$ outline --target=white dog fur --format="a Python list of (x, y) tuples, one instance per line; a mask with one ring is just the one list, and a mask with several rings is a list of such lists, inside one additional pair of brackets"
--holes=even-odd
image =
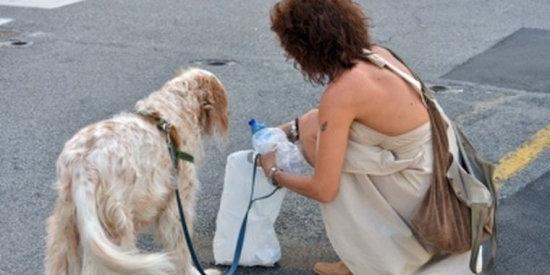
[[(45, 275), (73, 274), (199, 274), (192, 265), (180, 225), (175, 198), (172, 164), (168, 152), (164, 133), (158, 130), (154, 124), (134, 113), (122, 113), (110, 119), (85, 127), (66, 143), (57, 161), (57, 178), (56, 187), (58, 195), (54, 211), (47, 223), (47, 244), (45, 260)], [(158, 115), (176, 127), (179, 138), (180, 149), (191, 154), (200, 161), (202, 151), (201, 135), (225, 134), (228, 128), (226, 91), (220, 81), (212, 73), (199, 69), (190, 69), (180, 72), (160, 89), (135, 105), (135, 110)], [(198, 186), (196, 165), (180, 160), (177, 182), (188, 222), (191, 227), (194, 212), (195, 196)], [(156, 239), (165, 250), (161, 253), (140, 253), (136, 247), (137, 234), (145, 230), (153, 230)], [(218, 274), (217, 270), (210, 270), (209, 274)]]

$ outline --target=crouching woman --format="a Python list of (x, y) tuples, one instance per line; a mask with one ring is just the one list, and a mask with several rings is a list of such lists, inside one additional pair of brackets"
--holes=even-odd
[[(300, 140), (306, 158), (315, 169), (312, 176), (293, 175), (277, 168), (274, 153), (261, 156), (261, 164), (266, 174), (281, 186), (320, 202), (325, 228), (332, 245), (342, 261), (337, 263), (318, 263), (314, 269), (319, 274), (409, 274), (422, 273), (433, 255), (422, 247), (411, 231), (411, 221), (432, 181), (433, 154), (429, 115), (424, 104), (418, 81), (411, 77), (411, 72), (387, 49), (371, 44), (365, 15), (359, 6), (350, 0), (283, 0), (275, 5), (271, 13), (272, 30), (276, 33), (287, 56), (293, 60), (303, 75), (312, 83), (325, 85), (318, 108), (310, 111), (296, 120), (280, 126), (290, 138)], [(451, 257), (429, 268), (433, 274), (468, 274), (468, 253)]]

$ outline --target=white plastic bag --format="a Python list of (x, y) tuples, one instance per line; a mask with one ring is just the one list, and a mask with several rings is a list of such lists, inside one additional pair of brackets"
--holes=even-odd
[[(250, 150), (232, 153), (228, 156), (226, 167), (223, 191), (219, 210), (216, 222), (216, 229), (213, 244), (215, 263), (228, 265), (232, 263), (233, 258), (240, 227), (249, 203), (251, 190), (254, 152)], [(279, 213), (282, 202), (287, 191), (283, 187), (269, 198), (257, 201), (253, 204), (249, 214), (243, 248), (240, 260), (240, 266), (273, 266), (281, 257), (280, 245), (274, 230), (274, 223)], [(271, 193), (275, 188), (268, 182), (260, 166), (257, 171), (254, 199)]]

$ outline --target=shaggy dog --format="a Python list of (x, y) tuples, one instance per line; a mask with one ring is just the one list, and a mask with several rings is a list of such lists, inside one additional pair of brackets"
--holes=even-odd
[[(56, 187), (58, 195), (54, 211), (47, 223), (47, 244), (45, 260), (45, 273), (50, 275), (71, 274), (199, 274), (190, 262), (190, 258), (181, 229), (175, 196), (175, 181), (178, 185), (188, 223), (193, 219), (195, 194), (199, 184), (195, 165), (189, 162), (180, 161), (178, 174), (174, 171), (168, 150), (165, 133), (161, 131), (145, 117), (132, 113), (123, 113), (110, 119), (85, 127), (66, 143), (57, 162), (57, 178)], [(135, 111), (156, 115), (174, 126), (179, 137), (175, 142), (179, 144), (180, 150), (191, 154), (198, 160), (201, 156), (201, 134), (226, 134), (228, 125), (226, 93), (220, 81), (211, 73), (198, 69), (191, 69), (181, 72), (161, 88), (135, 105)], [(141, 254), (136, 247), (136, 234), (147, 229), (153, 230), (156, 239), (163, 247), (164, 253)], [(209, 274), (217, 274), (217, 270), (210, 270)]]

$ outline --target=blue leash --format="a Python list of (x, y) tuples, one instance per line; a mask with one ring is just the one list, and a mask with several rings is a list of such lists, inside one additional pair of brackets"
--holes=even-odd
[(182, 225), (182, 229), (186, 240), (187, 246), (192, 258), (193, 263), (195, 266), (198, 272), (202, 275), (207, 275), (202, 267), (194, 250), (190, 234), (187, 225), (184, 214), (178, 189), (176, 189), (176, 198), (178, 206), (178, 209), (180, 217), (180, 222)]
[[(277, 192), (281, 187), (278, 187), (268, 194), (254, 199), (254, 194), (257, 170), (257, 163), (260, 155), (256, 154), (254, 158), (253, 167), (251, 189), (249, 204), (242, 222), (239, 233), (235, 249), (233, 261), (228, 271), (225, 272), (224, 275), (233, 275), (237, 271), (239, 264), (244, 242), (248, 217), (250, 211), (254, 203), (257, 201), (269, 198)], [(181, 204), (180, 194), (178, 190), (176, 190), (176, 196), (180, 218), (188, 249), (191, 255), (194, 266), (201, 275), (206, 275), (206, 274), (199, 261), (193, 246)]]

